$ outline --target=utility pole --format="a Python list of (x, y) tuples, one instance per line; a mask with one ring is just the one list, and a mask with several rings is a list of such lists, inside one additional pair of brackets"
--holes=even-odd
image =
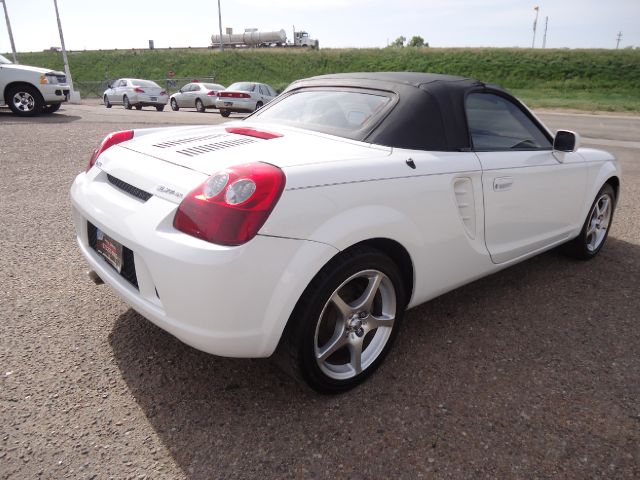
[(539, 10), (539, 6), (535, 6), (534, 9), (536, 13), (535, 19), (533, 25), (533, 36), (532, 47), (530, 48), (534, 48), (535, 44), (535, 40), (536, 34), (537, 25)]
[(6, 0), (0, 0), (0, 2), (2, 2), (4, 9), (5, 16), (10, 43), (11, 44), (13, 60), (15, 64), (19, 64), (17, 59), (15, 46), (13, 37), (9, 18), (6, 4)]
[(56, 14), (60, 38), (65, 72), (70, 88), (70, 103), (80, 103), (80, 97), (79, 92), (75, 92), (72, 79), (68, 63), (68, 59), (64, 41), (63, 33), (60, 18), (57, 4), (57, 0), (53, 0)]
[(617, 35), (617, 40), (616, 49), (620, 48), (619, 47), (619, 45), (623, 35), (621, 30)]
[(218, 0), (219, 27), (220, 41), (220, 51), (222, 52), (224, 51), (222, 31), (221, 13), (220, 0)]
[(546, 47), (546, 43), (548, 24), (548, 16), (546, 16), (545, 19), (545, 26), (543, 39), (543, 43), (542, 48), (545, 49)]

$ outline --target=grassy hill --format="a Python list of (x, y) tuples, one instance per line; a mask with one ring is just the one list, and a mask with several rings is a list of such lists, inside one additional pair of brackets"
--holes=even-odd
[[(99, 82), (124, 76), (146, 78), (164, 81), (168, 71), (174, 71), (177, 77), (194, 78), (215, 76), (217, 82), (228, 84), (240, 80), (254, 80), (269, 83), (280, 90), (292, 81), (300, 78), (327, 73), (362, 71), (421, 71), (468, 76), (507, 87), (533, 107), (566, 107), (590, 110), (625, 111), (640, 112), (640, 50), (479, 49), (387, 48), (383, 49), (327, 49), (316, 51), (292, 49), (229, 49), (222, 53), (216, 50), (198, 49), (126, 50), (69, 52), (69, 61), (74, 80), (81, 91), (83, 82)], [(36, 52), (18, 54), (21, 63), (62, 69), (62, 54), (54, 52)], [(86, 83), (85, 92), (91, 90)]]

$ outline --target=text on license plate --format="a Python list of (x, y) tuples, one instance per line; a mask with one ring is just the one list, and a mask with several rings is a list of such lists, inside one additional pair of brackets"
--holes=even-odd
[(123, 248), (121, 244), (107, 235), (99, 229), (96, 229), (96, 251), (105, 258), (106, 261), (110, 264), (120, 273), (122, 268)]

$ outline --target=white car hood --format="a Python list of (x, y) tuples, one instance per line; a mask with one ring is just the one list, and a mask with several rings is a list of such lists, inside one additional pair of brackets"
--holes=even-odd
[(62, 72), (56, 71), (49, 69), (43, 68), (24, 65), (18, 64), (3, 64), (1, 67), (4, 69), (11, 69), (23, 71), (29, 71), (40, 74), (53, 73), (57, 75), (66, 75)]
[[(233, 165), (260, 161), (272, 164), (281, 168), (361, 158), (368, 158), (374, 155), (389, 155), (391, 148), (374, 145), (324, 134), (277, 125), (270, 125), (247, 122), (232, 122), (217, 126), (180, 127), (148, 130), (137, 130), (134, 139), (118, 146), (142, 154), (209, 175)], [(233, 127), (250, 128), (283, 136), (267, 140), (240, 134), (230, 133), (226, 130)]]

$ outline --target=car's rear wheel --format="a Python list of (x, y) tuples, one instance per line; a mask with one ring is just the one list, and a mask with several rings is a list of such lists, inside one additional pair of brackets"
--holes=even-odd
[(42, 113), (47, 114), (51, 114), (59, 110), (61, 106), (61, 103), (56, 103), (45, 106), (42, 110)]
[(164, 110), (165, 106), (163, 105), (156, 105), (156, 107), (155, 107), (158, 112), (160, 112)]
[(259, 101), (256, 104), (255, 110), (258, 110), (259, 109), (264, 105), (263, 102)]
[(142, 105), (138, 105), (140, 104), (136, 105), (135, 104), (135, 109), (138, 110), (142, 110), (143, 106), (142, 108)]
[(290, 364), (284, 367), (316, 390), (323, 393), (339, 393), (351, 389), (367, 378), (381, 363), (391, 347), (401, 322), (405, 306), (405, 289), (398, 267), (390, 258), (378, 250), (366, 247), (357, 247), (335, 258), (320, 271), (305, 291), (293, 312), (276, 357)]
[(220, 110), (220, 115), (225, 118), (230, 116), (230, 112), (226, 110)]
[(179, 107), (176, 100), (175, 99), (171, 99), (170, 105), (172, 110), (174, 111), (178, 111), (179, 109)]
[(605, 184), (598, 193), (591, 207), (579, 236), (570, 242), (564, 245), (564, 252), (575, 258), (586, 260), (590, 259), (596, 256), (603, 247), (608, 236), (615, 208), (616, 198), (614, 190), (610, 184)]
[(39, 91), (30, 85), (20, 85), (13, 87), (8, 91), (7, 100), (8, 105), (12, 111), (14, 113), (21, 116), (33, 116), (42, 113), (44, 106), (44, 101)]
[(196, 110), (201, 113), (205, 112), (205, 109), (203, 104), (201, 100), (200, 99), (196, 99), (195, 104)]
[(112, 106), (112, 105), (108, 99), (107, 95), (104, 95), (103, 101), (106, 108), (111, 108)]
[(130, 110), (132, 109), (132, 106), (127, 96), (123, 96), (123, 104), (125, 109)]

